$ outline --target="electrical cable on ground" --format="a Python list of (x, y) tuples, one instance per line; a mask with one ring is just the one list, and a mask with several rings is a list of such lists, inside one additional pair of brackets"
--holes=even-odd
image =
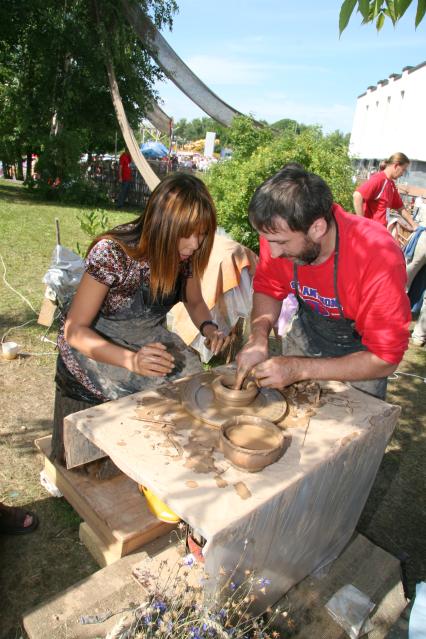
[(404, 372), (397, 370), (387, 378), (391, 381), (398, 379), (400, 375), (403, 375), (411, 377), (415, 377), (421, 379), (425, 384), (426, 382), (426, 378), (419, 375)]
[[(5, 285), (23, 300), (37, 316), (39, 315), (29, 300), (22, 294), (9, 284), (6, 278), (7, 269), (2, 255), (0, 253), (0, 259), (2, 264), (3, 270), (3, 274), (2, 278)], [(10, 327), (6, 331), (2, 336), (0, 343), (3, 344), (7, 335), (12, 331), (18, 329), (22, 328), (28, 325), (37, 321), (37, 318), (32, 318), (22, 324)], [(22, 354), (34, 356), (56, 355), (56, 352), (45, 352), (37, 353), (27, 352), (23, 352)], [(40, 339), (45, 342), (48, 341), (56, 345), (53, 341), (48, 339), (46, 336), (51, 327), (48, 327), (44, 334)]]

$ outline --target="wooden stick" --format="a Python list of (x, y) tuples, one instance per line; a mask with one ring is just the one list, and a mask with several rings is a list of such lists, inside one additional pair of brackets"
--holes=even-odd
[(138, 416), (136, 416), (132, 418), (146, 423), (161, 425), (167, 425), (171, 426), (174, 425), (174, 422), (165, 420), (150, 418), (145, 418)]

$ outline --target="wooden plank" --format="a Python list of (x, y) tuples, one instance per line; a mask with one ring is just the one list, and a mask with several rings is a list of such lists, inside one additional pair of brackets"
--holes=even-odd
[[(309, 576), (286, 594), (281, 603), (290, 611), (289, 616), (294, 623), (291, 634), (294, 639), (347, 639), (347, 634), (330, 616), (324, 606), (331, 597), (342, 587), (348, 584), (352, 584), (372, 599), (376, 605), (370, 617), (375, 628), (367, 635), (372, 639), (384, 639), (392, 625), (396, 622), (406, 606), (406, 602), (400, 576), (400, 565), (397, 559), (361, 535), (356, 534), (338, 559), (331, 563), (328, 572), (321, 577)], [(288, 633), (287, 621), (282, 621), (283, 637)]]
[(98, 447), (94, 444), (77, 429), (74, 424), (69, 423), (65, 416), (63, 423), (63, 431), (66, 465), (67, 469), (75, 468), (96, 460), (106, 457), (105, 453)]
[(149, 510), (146, 501), (140, 493), (136, 483), (123, 474), (111, 479), (98, 480), (80, 472), (68, 470), (56, 463), (52, 463), (48, 458), (50, 452), (51, 436), (36, 440), (36, 446), (45, 456), (45, 470), (49, 478), (58, 488), (67, 500), (107, 547), (118, 543), (121, 547), (121, 556), (128, 554), (154, 539), (170, 531), (174, 526), (158, 520)]
[(86, 522), (81, 522), (79, 529), (79, 539), (86, 547), (94, 559), (98, 564), (102, 568), (115, 562), (122, 558), (122, 546), (120, 542), (106, 544)]
[(48, 297), (44, 297), (41, 305), (37, 323), (43, 326), (49, 327), (52, 325), (57, 307)]

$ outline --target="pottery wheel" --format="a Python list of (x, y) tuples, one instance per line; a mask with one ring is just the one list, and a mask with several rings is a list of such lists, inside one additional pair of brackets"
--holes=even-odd
[(181, 387), (181, 395), (182, 405), (190, 415), (218, 429), (226, 419), (244, 414), (256, 415), (272, 422), (277, 422), (284, 417), (287, 407), (287, 403), (283, 396), (278, 390), (262, 388), (253, 402), (246, 406), (231, 406), (218, 402), (211, 387), (211, 383), (216, 376), (213, 372), (207, 372), (193, 377)]

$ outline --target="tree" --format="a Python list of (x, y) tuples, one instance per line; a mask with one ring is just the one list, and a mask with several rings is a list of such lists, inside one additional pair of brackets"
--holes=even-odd
[[(123, 101), (131, 126), (136, 126), (156, 96), (153, 87), (154, 83), (162, 74), (125, 20), (119, 4), (113, 0), (98, 2), (101, 20), (99, 25), (96, 19), (96, 0), (76, 0), (60, 3), (55, 0), (11, 0), (0, 8), (0, 157), (15, 155), (15, 159), (25, 153), (48, 150), (53, 161), (62, 157), (58, 149), (63, 149), (68, 140), (73, 148), (77, 145), (81, 151), (98, 152), (113, 149), (117, 126), (109, 91), (104, 59), (107, 49), (112, 58)], [(156, 26), (171, 25), (172, 14), (176, 9), (175, 0), (145, 0), (144, 7)], [(52, 168), (59, 176), (70, 168), (60, 164)]]
[(298, 162), (308, 169), (322, 176), (331, 187), (335, 201), (347, 209), (351, 208), (353, 191), (351, 162), (348, 156), (348, 149), (341, 134), (337, 135), (324, 136), (319, 127), (308, 127), (299, 134), (287, 131), (279, 136), (269, 128), (259, 129), (248, 117), (235, 118), (229, 133), (239, 144), (230, 160), (216, 164), (207, 174), (205, 179), (216, 204), (219, 224), (227, 230), (235, 240), (255, 250), (258, 246), (258, 236), (248, 222), (248, 204), (256, 188), (268, 177), (274, 174), (287, 162)]
[[(386, 18), (390, 19), (394, 26), (403, 16), (413, 0), (344, 0), (341, 7), (339, 19), (339, 29), (341, 34), (347, 26), (356, 6), (358, 11), (362, 16), (362, 21), (364, 24), (374, 22), (378, 31), (382, 28)], [(417, 7), (415, 20), (416, 29), (424, 17), (426, 12), (426, 0), (417, 0)]]

